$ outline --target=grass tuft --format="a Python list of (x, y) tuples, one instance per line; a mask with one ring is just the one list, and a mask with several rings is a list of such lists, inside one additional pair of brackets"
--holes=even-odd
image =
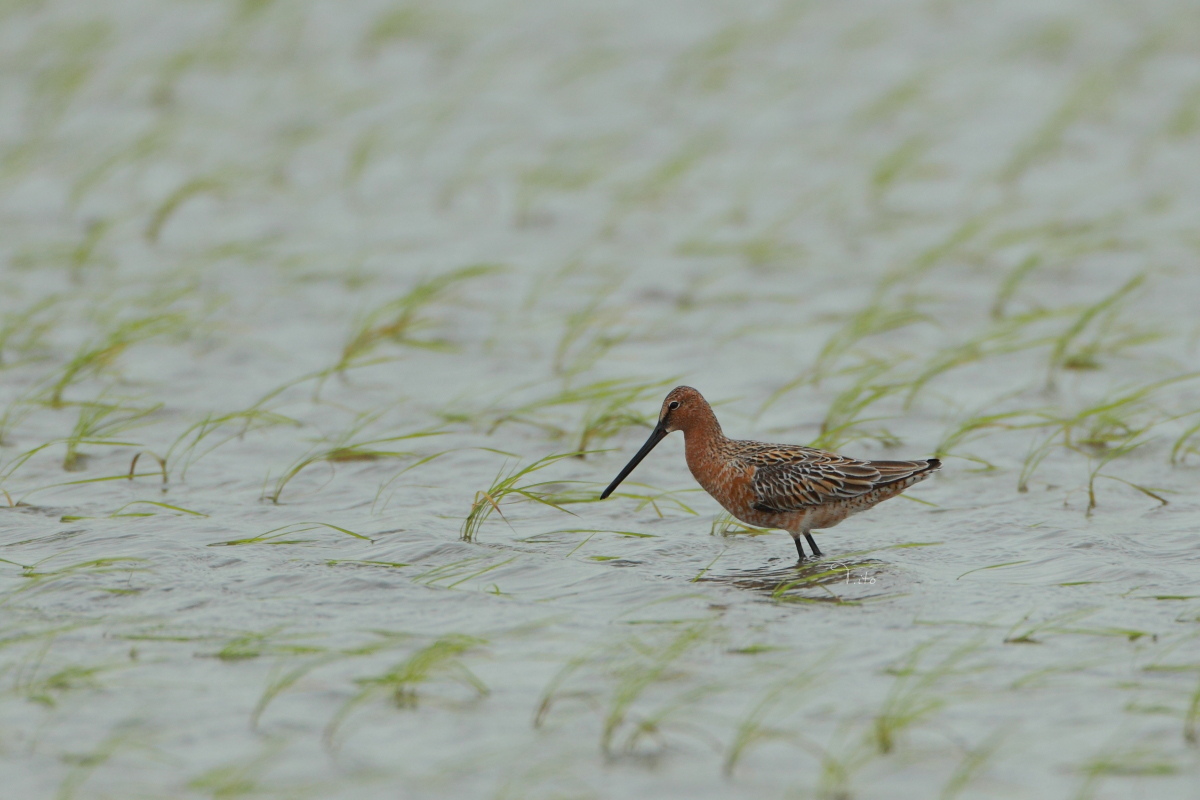
[(120, 354), (132, 345), (179, 330), (186, 320), (182, 314), (158, 314), (131, 319), (118, 323), (99, 339), (90, 341), (81, 346), (66, 365), (58, 378), (49, 389), (49, 395), (46, 401), (51, 408), (60, 408), (64, 406), (63, 393), (83, 377), (96, 374), (112, 364)]
[[(1115, 291), (1093, 304), (1083, 309), (1076, 318), (1053, 342), (1048, 368), (1047, 389), (1054, 388), (1056, 376), (1064, 369), (1095, 369), (1099, 367), (1098, 357), (1102, 354), (1112, 354), (1126, 348), (1152, 340), (1155, 336), (1145, 333), (1114, 332), (1121, 306), (1145, 281), (1145, 275), (1137, 275)], [(1083, 333), (1093, 330), (1093, 337), (1088, 341), (1080, 343)]]
[(921, 662), (934, 643), (928, 642), (917, 646), (899, 666), (889, 670), (896, 677), (881, 709), (874, 719), (870, 736), (878, 753), (889, 754), (896, 748), (900, 736), (905, 730), (939, 710), (946, 702), (943, 694), (936, 691), (938, 684), (949, 676), (958, 672), (962, 662), (980, 647), (977, 641), (968, 641), (955, 648), (928, 669), (920, 670)]
[(415, 708), (419, 698), (418, 687), (435, 682), (446, 682), (460, 684), (470, 689), (479, 697), (487, 696), (491, 690), (467, 668), (461, 659), (465, 655), (476, 652), (488, 643), (484, 639), (451, 633), (420, 649), (393, 667), (377, 675), (355, 679), (360, 689), (344, 703), (325, 728), (324, 741), (330, 749), (334, 748), (338, 732), (352, 713), (361, 705), (373, 699), (386, 697), (397, 709)]
[(502, 269), (498, 264), (476, 264), (418, 282), (413, 288), (398, 298), (378, 306), (365, 314), (356, 324), (333, 371), (340, 373), (367, 363), (367, 358), (376, 348), (385, 343), (430, 349), (448, 349), (451, 345), (446, 339), (418, 338), (416, 333), (434, 326), (434, 321), (428, 314), (430, 307), (444, 300), (462, 283), (496, 273)]
[(528, 501), (548, 506), (567, 513), (573, 513), (562, 507), (561, 500), (557, 500), (553, 489), (542, 487), (557, 487), (562, 485), (562, 481), (545, 481), (523, 484), (519, 483), (529, 475), (565, 458), (583, 455), (580, 451), (549, 455), (523, 467), (514, 466), (502, 468), (488, 489), (477, 492), (460, 530), (460, 538), (464, 541), (475, 542), (479, 529), (493, 511), (508, 523), (500, 507), (505, 501), (516, 502)]
[(381, 413), (373, 413), (359, 416), (353, 424), (335, 437), (321, 441), (289, 466), (276, 481), (273, 490), (265, 498), (278, 505), (283, 489), (305, 469), (315, 464), (324, 463), (331, 465), (350, 462), (405, 458), (417, 456), (414, 452), (379, 448), (383, 445), (445, 434), (441, 430), (425, 430), (394, 436), (359, 438), (362, 431), (378, 419)]
[(775, 682), (738, 722), (732, 739), (725, 749), (722, 771), (727, 777), (732, 776), (738, 764), (749, 749), (761, 742), (775, 740), (786, 740), (792, 737), (788, 732), (768, 725), (767, 720), (771, 717), (792, 710), (799, 696), (813, 686), (828, 667), (833, 657), (831, 653), (815, 662), (798, 668), (792, 666), (784, 678)]

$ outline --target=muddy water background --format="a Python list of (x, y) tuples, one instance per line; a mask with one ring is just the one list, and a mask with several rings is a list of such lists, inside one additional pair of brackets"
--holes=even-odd
[[(1200, 19), (1191, 3), (523, 3), (17, 2), (0, 2), (0, 310), (0, 489), (0, 774), (10, 797), (1050, 797), (1199, 797), (1200, 565), (1196, 417), (1200, 227)], [(732, 436), (828, 444), (868, 458), (943, 455), (945, 470), (911, 492), (820, 536), (826, 560), (797, 569), (789, 539), (730, 527), (688, 476), (678, 435), (661, 444), (614, 500), (588, 503), (640, 444), (664, 391), (678, 381), (702, 389)], [(530, 494), (476, 494), (550, 454), (609, 449), (546, 463), (512, 483)]]

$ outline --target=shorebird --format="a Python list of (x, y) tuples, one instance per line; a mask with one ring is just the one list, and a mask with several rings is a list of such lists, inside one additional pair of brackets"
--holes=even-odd
[(605, 500), (661, 440), (676, 429), (684, 432), (687, 464), (696, 481), (734, 517), (752, 526), (786, 530), (793, 538), (801, 561), (806, 557), (800, 537), (808, 541), (813, 556), (823, 555), (810, 533), (815, 529), (832, 527), (851, 515), (897, 495), (941, 468), (938, 458), (908, 461), (870, 461), (856, 459), (811, 447), (727, 439), (713, 411), (699, 391), (686, 385), (674, 388), (663, 401), (657, 424), (643, 446), (600, 496)]

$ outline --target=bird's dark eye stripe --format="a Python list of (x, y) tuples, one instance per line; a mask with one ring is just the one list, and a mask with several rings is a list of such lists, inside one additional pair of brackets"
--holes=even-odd
[(679, 407), (680, 403), (677, 401), (673, 401), (668, 405), (669, 409), (676, 409)]

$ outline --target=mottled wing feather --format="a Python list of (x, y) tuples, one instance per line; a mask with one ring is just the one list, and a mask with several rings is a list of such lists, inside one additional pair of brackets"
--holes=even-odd
[(866, 494), (877, 487), (901, 480), (927, 466), (924, 462), (864, 461), (812, 448), (774, 445), (753, 442), (739, 442), (739, 458), (748, 466), (755, 467), (751, 485), (755, 495), (754, 509), (769, 513), (780, 513), (854, 498)]

